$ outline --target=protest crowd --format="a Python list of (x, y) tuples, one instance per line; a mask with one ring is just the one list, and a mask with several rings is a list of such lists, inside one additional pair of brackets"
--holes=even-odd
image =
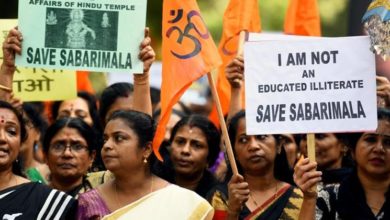
[[(189, 49), (198, 42), (200, 46), (187, 56), (174, 52), (170, 42), (162, 45), (162, 83), (160, 91), (151, 87), (151, 67), (156, 61), (156, 50), (152, 46), (148, 26), (144, 29), (142, 41), (137, 45), (138, 54), (127, 54), (126, 65), (111, 64), (118, 59), (111, 56), (106, 66), (129, 68), (137, 65), (129, 58), (134, 55), (142, 65), (142, 74), (133, 74), (132, 83), (120, 82), (108, 86), (97, 96), (91, 89), (78, 89), (76, 98), (41, 102), (27, 102), (14, 94), (13, 87), (18, 70), (17, 59), (23, 52), (24, 43), (28, 38), (18, 26), (9, 30), (2, 45), (3, 58), (0, 69), (0, 219), (91, 219), (203, 219), (228, 220), (245, 219), (252, 220), (295, 219), (390, 220), (390, 81), (384, 76), (372, 76), (378, 100), (370, 113), (364, 102), (357, 101), (358, 105), (354, 110), (350, 101), (339, 101), (343, 104), (321, 108), (316, 102), (309, 118), (306, 106), (296, 110), (293, 123), (314, 120), (345, 120), (353, 124), (374, 114), (375, 129), (358, 128), (359, 132), (334, 130), (338, 132), (276, 133), (258, 131), (249, 134), (248, 113), (244, 102), (247, 71), (246, 60), (241, 49), (239, 35), (245, 31), (260, 32), (258, 15), (249, 17), (251, 22), (232, 31), (237, 40), (234, 53), (220, 57), (211, 37), (196, 26), (202, 24), (196, 1), (171, 0), (184, 9), (189, 22), (183, 30), (166, 27), (176, 21), (163, 17), (163, 42), (176, 32), (192, 40)], [(365, 78), (355, 78), (347, 81), (338, 79), (313, 83), (299, 82), (299, 87), (283, 87), (284, 81), (279, 84), (266, 83), (258, 85), (254, 91), (260, 94), (302, 92), (313, 90), (353, 90), (366, 88)], [(211, 106), (194, 107), (180, 101), (180, 97), (191, 83), (207, 75), (210, 81), (209, 96)], [(295, 8), (295, 12), (304, 11), (302, 23), (314, 18), (300, 30), (286, 27), (285, 33), (320, 37), (319, 12)], [(290, 119), (276, 106), (263, 104), (259, 99), (258, 123), (271, 123)], [(225, 16), (227, 22), (240, 3), (251, 9), (257, 1), (230, 0)], [(83, 27), (92, 40), (99, 37), (79, 14)], [(83, 47), (88, 43), (74, 38), (67, 50)], [(219, 68), (218, 79), (215, 91), (211, 71)], [(228, 32), (224, 30), (221, 42), (231, 39)], [(170, 10), (168, 0), (164, 0), (164, 13)], [(315, 160), (310, 159), (310, 146), (314, 147)], [(322, 84), (322, 89), (311, 89), (308, 85)], [(108, 27), (107, 13), (101, 26)], [(305, 5), (294, 0), (296, 8)], [(96, 61), (82, 59), (85, 65)], [(86, 68), (76, 74), (88, 74)], [(119, 4), (111, 10), (122, 10)], [(54, 24), (53, 11), (49, 23)], [(216, 101), (215, 92), (219, 93), (220, 100)], [(217, 105), (222, 105), (222, 112), (218, 112)], [(131, 11), (138, 9), (133, 4)], [(37, 58), (32, 53), (29, 58)], [(168, 60), (169, 56), (177, 58)]]

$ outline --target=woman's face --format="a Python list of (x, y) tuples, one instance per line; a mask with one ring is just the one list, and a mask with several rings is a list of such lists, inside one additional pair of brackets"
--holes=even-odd
[(277, 142), (273, 135), (246, 135), (246, 123), (244, 118), (241, 118), (238, 123), (237, 133), (235, 138), (234, 148), (236, 155), (238, 161), (244, 170), (245, 173), (253, 173), (266, 172), (270, 170), (268, 169), (273, 169), (274, 162), (277, 152)]
[(385, 179), (389, 178), (390, 172), (390, 122), (383, 120), (379, 120), (378, 124), (378, 128), (376, 132), (372, 133), (364, 133), (358, 140), (354, 154), (353, 154), (356, 161), (358, 172), (363, 173), (367, 175)]
[(61, 103), (58, 110), (58, 114), (57, 119), (66, 117), (79, 118), (85, 121), (88, 125), (93, 126), (93, 123), (92, 118), (89, 111), (88, 103), (83, 99), (79, 97), (78, 98), (71, 100), (66, 100)]
[(0, 108), (0, 171), (6, 170), (8, 169), (12, 169), (12, 164), (16, 159), (18, 155), (21, 142), (21, 131), (19, 122), (17, 117), (10, 109)]
[(133, 107), (133, 96), (131, 95), (126, 96), (128, 97), (118, 97), (114, 102), (109, 108), (106, 115), (105, 120), (107, 122), (112, 113), (118, 110), (131, 110)]
[(191, 127), (188, 125), (184, 125), (177, 131), (173, 140), (171, 144), (171, 157), (174, 167), (176, 174), (195, 178), (202, 174), (207, 167), (208, 163), (207, 159), (209, 152), (209, 148), (206, 137), (202, 130), (197, 127)]
[(283, 142), (283, 146), (287, 156), (287, 158), (290, 168), (293, 168), (297, 159), (298, 153), (298, 147), (294, 137), (292, 134), (282, 134), (281, 137)]
[[(316, 160), (320, 169), (325, 170), (336, 169), (341, 168), (342, 164), (342, 159), (346, 148), (343, 143), (339, 140), (337, 138), (333, 133), (320, 133), (315, 135)], [(307, 145), (306, 138), (303, 138), (300, 144), (301, 152), (305, 155), (307, 155), (306, 151)]]
[(64, 179), (68, 178), (72, 180), (82, 178), (86, 173), (87, 175), (88, 170), (92, 165), (94, 158), (95, 152), (90, 153), (86, 140), (82, 137), (78, 130), (74, 128), (65, 127), (60, 130), (57, 133), (50, 142), (49, 150), (47, 154), (47, 163), (49, 167), (51, 174), (53, 178)]
[(139, 140), (138, 136), (133, 129), (130, 128), (123, 120), (118, 118), (119, 119), (110, 120), (106, 126), (104, 133), (104, 144), (101, 153), (103, 161), (107, 169), (114, 173), (119, 172), (125, 170), (135, 170), (145, 166), (144, 162), (143, 162), (145, 158), (148, 158), (151, 152), (151, 146), (142, 149), (139, 145)]

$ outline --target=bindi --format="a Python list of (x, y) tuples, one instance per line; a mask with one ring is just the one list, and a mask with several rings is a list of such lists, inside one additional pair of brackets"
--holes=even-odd
[(4, 116), (0, 116), (0, 121), (1, 123), (5, 123), (5, 119)]

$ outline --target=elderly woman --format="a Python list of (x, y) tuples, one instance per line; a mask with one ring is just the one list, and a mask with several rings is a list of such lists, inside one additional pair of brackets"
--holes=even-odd
[(218, 184), (218, 182), (212, 173), (207, 169), (215, 163), (219, 152), (220, 136), (218, 129), (204, 116), (196, 115), (192, 115), (183, 118), (173, 127), (170, 139), (170, 155), (169, 160), (164, 161), (165, 172), (162, 173), (162, 177), (171, 182), (183, 187), (194, 191), (204, 198), (211, 189)]
[[(54, 102), (52, 106), (52, 118), (55, 120), (62, 118), (69, 118), (67, 117), (75, 118), (79, 118), (85, 121), (91, 128), (95, 130), (96, 136), (101, 137), (103, 132), (102, 126), (101, 125), (97, 108), (96, 98), (92, 95), (86, 92), (77, 92), (77, 98), (68, 100)], [(97, 140), (95, 148), (97, 149), (96, 156), (92, 169), (94, 171), (105, 170), (103, 163), (101, 159), (100, 152), (102, 144), (101, 138)]]
[(22, 142), (26, 139), (27, 135), (22, 116), (8, 103), (0, 101), (0, 208), (0, 219), (72, 219), (74, 214), (75, 200), (64, 193), (50, 188), (42, 184), (35, 182), (29, 182), (29, 180), (21, 176), (21, 171), (18, 166), (17, 159)]
[(196, 193), (169, 183), (151, 173), (150, 168), (152, 152), (152, 142), (154, 135), (154, 123), (151, 117), (144, 113), (133, 111), (118, 111), (113, 113), (109, 119), (104, 132), (104, 145), (102, 151), (102, 157), (106, 168), (114, 174), (115, 178), (86, 193), (81, 195), (79, 199), (78, 219), (101, 219), (105, 217), (109, 219), (187, 219), (193, 217), (197, 219), (211, 219), (213, 213), (212, 208), (207, 201), (200, 197)]
[(352, 154), (356, 163), (356, 167), (350, 176), (345, 179), (339, 184), (326, 187), (318, 192), (312, 191), (313, 186), (321, 180), (321, 172), (315, 170), (317, 163), (306, 159), (298, 163), (295, 169), (294, 180), (304, 193), (304, 199), (300, 219), (363, 219), (368, 220), (373, 219), (390, 219), (390, 111), (383, 109), (378, 109), (378, 129), (374, 132), (370, 132), (351, 134), (351, 140)]
[(43, 141), (43, 147), (46, 159), (46, 162), (51, 172), (49, 185), (54, 188), (65, 192), (74, 197), (81, 193), (91, 189), (95, 186), (99, 184), (99, 182), (92, 182), (92, 180), (87, 179), (87, 174), (91, 167), (96, 154), (96, 134), (90, 126), (82, 120), (78, 118), (63, 118), (56, 121), (48, 128)]

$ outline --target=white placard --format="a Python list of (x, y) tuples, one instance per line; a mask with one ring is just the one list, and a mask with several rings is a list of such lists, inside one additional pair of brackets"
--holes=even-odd
[(245, 70), (246, 118), (247, 134), (307, 133), (359, 131), (375, 130), (377, 126), (376, 93), (375, 64), (374, 54), (369, 50), (369, 37), (320, 38), (294, 39), (290, 36), (286, 39), (246, 42), (244, 48)]

